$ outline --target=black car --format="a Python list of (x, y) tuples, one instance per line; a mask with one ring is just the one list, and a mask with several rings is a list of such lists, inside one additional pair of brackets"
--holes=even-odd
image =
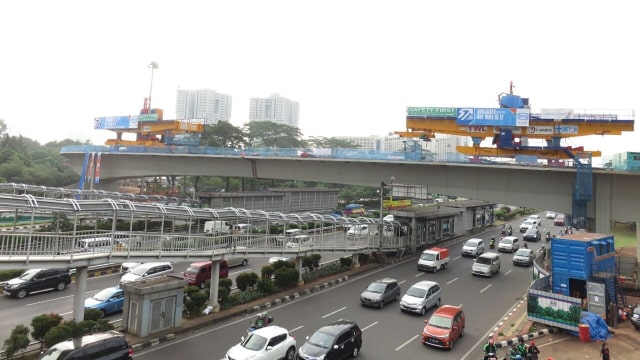
[(330, 323), (317, 330), (311, 337), (307, 337), (306, 341), (299, 349), (298, 354), (298, 358), (303, 360), (312, 359), (340, 360), (352, 357), (355, 358), (359, 354), (362, 344), (362, 331), (355, 322), (348, 320), (341, 319)]
[(64, 290), (71, 282), (71, 277), (68, 269), (29, 269), (18, 277), (10, 280), (5, 283), (3, 292), (13, 297), (23, 298), (29, 294), (35, 292), (54, 289), (58, 291)]
[(382, 308), (387, 303), (394, 301), (399, 301), (400, 297), (400, 286), (396, 279), (386, 278), (372, 282), (363, 292), (360, 297), (361, 304), (365, 306), (370, 306)]
[(538, 228), (532, 228), (527, 230), (526, 231), (523, 236), (523, 240), (526, 241), (532, 241), (536, 242), (540, 240), (541, 238), (541, 234)]
[(638, 305), (633, 311), (630, 319), (633, 326), (636, 330), (640, 330), (640, 305)]
[(83, 359), (106, 360), (128, 360), (133, 359), (133, 351), (127, 341), (125, 336), (115, 331), (106, 331), (108, 332), (98, 333), (82, 336), (81, 338), (71, 339), (55, 344), (40, 356), (37, 360), (70, 360)]

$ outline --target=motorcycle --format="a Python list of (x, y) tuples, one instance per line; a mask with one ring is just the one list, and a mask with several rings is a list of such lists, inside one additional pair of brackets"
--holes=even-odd
[(507, 234), (508, 236), (512, 236), (513, 232), (513, 230), (510, 226), (507, 230)]
[(497, 353), (489, 353), (485, 355), (484, 356), (483, 360), (498, 360), (498, 358)]
[(247, 329), (247, 333), (249, 334), (258, 329), (268, 326), (272, 324), (275, 318), (271, 315), (263, 315), (265, 316), (260, 316), (249, 325), (251, 326)]
[(495, 247), (495, 238), (492, 237), (489, 243), (489, 245), (490, 249), (494, 249)]
[(546, 242), (550, 242), (551, 237), (550, 232), (547, 232), (545, 235), (545, 240)]

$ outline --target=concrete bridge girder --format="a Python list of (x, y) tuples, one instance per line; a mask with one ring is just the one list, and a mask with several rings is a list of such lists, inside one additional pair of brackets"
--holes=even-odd
[[(228, 176), (268, 178), (290, 180), (315, 181), (377, 187), (382, 182), (394, 176), (396, 183), (428, 186), (429, 192), (448, 194), (466, 198), (540, 209), (571, 213), (573, 187), (576, 177), (575, 169), (452, 163), (334, 159), (211, 156), (187, 154), (146, 154), (102, 153), (101, 180), (137, 177), (174, 175), (181, 176)], [(640, 209), (640, 193), (636, 190), (640, 181), (640, 174), (593, 169), (594, 199), (589, 205), (588, 216), (592, 219), (596, 219), (594, 232), (610, 233), (610, 226), (605, 225), (614, 219), (620, 221), (635, 221)], [(80, 172), (84, 153), (64, 153), (76, 171)]]

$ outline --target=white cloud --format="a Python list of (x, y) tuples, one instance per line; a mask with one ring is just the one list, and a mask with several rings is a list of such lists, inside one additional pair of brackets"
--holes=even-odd
[[(232, 122), (238, 126), (247, 122), (249, 97), (265, 97), (276, 92), (300, 103), (300, 128), (306, 136), (362, 135), (381, 134), (405, 129), (405, 106), (464, 106), (495, 107), (498, 93), (508, 90), (509, 81), (515, 81), (517, 94), (530, 98), (533, 108), (638, 109), (639, 98), (635, 89), (640, 80), (634, 57), (637, 16), (629, 2), (613, 0), (608, 2), (584, 1), (578, 3), (551, 1), (522, 2), (504, 1), (311, 1), (111, 1), (106, 3), (37, 0), (26, 2), (3, 2), (0, 6), (0, 22), (2, 58), (0, 69), (0, 117), (7, 122), (10, 134), (27, 136), (43, 142), (67, 138), (89, 139), (98, 144), (113, 135), (106, 131), (92, 130), (93, 117), (138, 113), (150, 91), (149, 61), (156, 61), (160, 67), (154, 74), (152, 106), (165, 109), (165, 118), (174, 117), (176, 88), (210, 88), (233, 96)], [(639, 151), (639, 131), (626, 135), (584, 139), (584, 146), (593, 145), (606, 152)]]

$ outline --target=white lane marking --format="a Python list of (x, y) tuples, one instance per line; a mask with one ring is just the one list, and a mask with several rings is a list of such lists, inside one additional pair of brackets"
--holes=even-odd
[(422, 276), (420, 275), (424, 275), (424, 272), (422, 272), (417, 274), (416, 273), (415, 277)]
[(64, 313), (58, 314), (64, 316), (65, 315), (69, 315), (73, 313), (74, 312), (66, 312)]
[(289, 333), (293, 332), (300, 329), (304, 327), (305, 326), (299, 326), (293, 329), (289, 330)]
[(238, 271), (230, 272), (229, 275), (233, 275), (238, 274), (244, 272), (250, 271), (253, 269), (249, 268), (247, 269), (240, 270)]
[(377, 323), (378, 325), (378, 321), (375, 322), (363, 328), (362, 327), (362, 331), (364, 331), (371, 327), (376, 325)]
[(347, 308), (345, 307), (342, 308), (330, 313), (323, 316), (322, 317), (323, 319), (330, 316), (335, 314)]
[(455, 278), (446, 283), (448, 285), (454, 282), (460, 278)]
[(458, 256), (454, 258), (453, 257), (452, 261), (458, 260), (458, 259), (462, 258), (462, 256)]
[(504, 276), (506, 276), (512, 272), (512, 270), (507, 271), (505, 274), (504, 272)]
[(67, 296), (51, 299), (38, 302), (31, 303), (24, 305), (27, 307), (42, 304), (49, 302), (61, 300), (69, 298), (71, 298), (75, 295), (70, 295), (68, 296)]
[(403, 280), (399, 282), (400, 285), (406, 282), (406, 280)]
[(491, 284), (488, 285), (479, 292), (482, 293), (488, 289), (493, 285)]
[(421, 335), (416, 335), (410, 339), (395, 349), (395, 351), (398, 351), (408, 344), (413, 341), (419, 336)]

